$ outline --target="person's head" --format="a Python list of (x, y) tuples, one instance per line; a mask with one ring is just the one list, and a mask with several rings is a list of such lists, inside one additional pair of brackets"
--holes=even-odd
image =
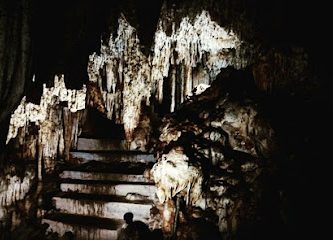
[(123, 217), (126, 223), (129, 224), (133, 222), (133, 217), (134, 217), (133, 213), (129, 212), (125, 213)]

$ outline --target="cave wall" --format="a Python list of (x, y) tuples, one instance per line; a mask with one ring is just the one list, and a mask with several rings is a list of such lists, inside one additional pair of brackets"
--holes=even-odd
[[(256, 99), (242, 91), (233, 92), (228, 83), (234, 81), (238, 71), (233, 69), (229, 74), (218, 75), (217, 80), (213, 82), (211, 87), (199, 95), (193, 96), (183, 104), (173, 113), (164, 117), (159, 130), (160, 134), (156, 149), (159, 162), (153, 166), (152, 173), (158, 188), (157, 194), (162, 205), (168, 200), (173, 200), (177, 194), (184, 196), (188, 206), (183, 213), (187, 218), (184, 225), (190, 225), (197, 218), (212, 222), (217, 225), (224, 239), (242, 239), (261, 229), (257, 239), (263, 239), (270, 236), (270, 232), (279, 229), (280, 233), (284, 232), (283, 226), (279, 224), (279, 214), (274, 210), (280, 208), (273, 200), (278, 192), (272, 194), (264, 191), (266, 184), (273, 188), (270, 181), (276, 178), (276, 168), (280, 157), (275, 133), (260, 108)], [(191, 217), (191, 209), (201, 210), (201, 217)], [(180, 226), (180, 234), (188, 234), (196, 229), (184, 229)], [(268, 201), (271, 205), (271, 209), (260, 210)], [(244, 74), (242, 81), (247, 81)], [(276, 221), (271, 226), (271, 221)]]
[[(34, 185), (36, 177), (36, 173), (33, 165), (27, 165), (22, 169), (14, 165), (10, 166), (3, 170), (5, 174), (1, 175), (0, 186), (1, 191), (0, 194), (0, 229), (6, 229), (8, 226), (13, 229), (21, 223), (22, 216), (28, 215), (31, 210), (31, 207), (33, 204), (25, 199), (27, 195)], [(2, 238), (3, 231), (0, 235)], [(16, 204), (21, 201), (21, 204)]]
[[(280, 165), (281, 182), (277, 185), (285, 190), (282, 194), (287, 195), (292, 213), (298, 216), (289, 226), (299, 229), (302, 224), (309, 226), (303, 217), (305, 208), (315, 197), (308, 197), (308, 185), (314, 187), (308, 178), (312, 168), (312, 162), (319, 158), (321, 146), (317, 141), (325, 130), (316, 117), (321, 114), (318, 108), (326, 101), (325, 86), (327, 62), (324, 58), (328, 40), (310, 31), (325, 32), (324, 23), (327, 15), (320, 4), (304, 3), (300, 1), (232, 1), (228, 0), (216, 1), (156, 1), (150, 6), (140, 1), (108, 1), (97, 4), (93, 1), (58, 1), (49, 6), (42, 1), (11, 1), (1, 0), (0, 5), (0, 55), (1, 59), (0, 70), (1, 111), (0, 118), (0, 149), (2, 153), (7, 136), (10, 116), (19, 104), (25, 91), (26, 96), (25, 108), (31, 100), (38, 105), (43, 91), (43, 83), (52, 88), (55, 73), (64, 73), (67, 87), (79, 89), (90, 80), (98, 83), (105, 103), (96, 104), (112, 118), (115, 110), (116, 119), (128, 124), (128, 139), (135, 130), (143, 103), (151, 105), (161, 116), (180, 107), (195, 86), (200, 83), (211, 84), (223, 67), (233, 67), (250, 74), (258, 89), (268, 97), (263, 104), (288, 156)], [(25, 143), (24, 158), (38, 155), (36, 138), (40, 135), (32, 125), (17, 131)], [(66, 141), (61, 134), (72, 131), (73, 126), (60, 125), (55, 128), (55, 146), (45, 146), (43, 153), (53, 152)], [(61, 107), (55, 107), (54, 116), (60, 123), (64, 118), (72, 119), (70, 112)], [(98, 58), (102, 59), (94, 78), (86, 68)], [(119, 97), (123, 91), (130, 92), (136, 90), (131, 83), (140, 87), (135, 95)], [(234, 84), (247, 89), (240, 80)], [(318, 126), (309, 130), (307, 126)], [(48, 121), (52, 126), (56, 122)], [(320, 16), (313, 16), (320, 11)], [(201, 32), (202, 27), (207, 30)]]
[(23, 97), (20, 104), (11, 117), (8, 134), (6, 142), (8, 144), (12, 139), (12, 148), (11, 152), (16, 152), (16, 154), (10, 158), (34, 161), (38, 159), (38, 179), (41, 180), (43, 174), (52, 173), (55, 169), (57, 161), (61, 159), (68, 161), (69, 150), (76, 146), (76, 140), (78, 135), (80, 118), (86, 106), (86, 89), (85, 84), (81, 90), (71, 90), (66, 88), (64, 80), (64, 75), (54, 77), (54, 86), (50, 88), (43, 86), (43, 92), (39, 105), (27, 102), (25, 97)]
[[(5, 0), (0, 2), (0, 51), (0, 80), (0, 93), (1, 97), (0, 101), (1, 105), (0, 116), (0, 152), (4, 151), (5, 136), (7, 135), (9, 121), (11, 112), (16, 108), (24, 92), (25, 86), (25, 81), (31, 77), (32, 53), (31, 13), (32, 9), (31, 1), (7, 1)], [(0, 162), (3, 163), (2, 156), (1, 153)]]
[[(279, 231), (281, 235), (295, 233), (291, 228), (299, 226), (298, 223), (281, 219), (293, 211), (284, 206), (285, 202), (293, 202), (288, 184), (290, 171), (283, 172), (280, 167), (286, 167), (289, 156), (296, 153), (282, 150), (280, 158), (271, 159), (265, 155), (274, 148), (272, 132), (272, 126), (265, 125), (272, 120), (280, 138), (282, 130), (291, 122), (305, 121), (299, 117), (291, 119), (288, 114), (297, 106), (291, 104), (306, 96), (315, 98), (320, 90), (315, 74), (311, 65), (312, 60), (306, 48), (289, 45), (267, 43), (271, 38), (263, 33), (259, 34), (254, 22), (247, 22), (251, 18), (243, 5), (226, 4), (227, 8), (217, 12), (224, 5), (216, 6), (214, 2), (207, 1), (201, 9), (197, 1), (189, 2), (167, 2), (162, 7), (150, 55), (146, 58), (140, 48), (140, 39), (124, 15), (119, 20), (118, 33), (102, 43), (101, 52), (91, 55), (88, 69), (90, 80), (98, 83), (106, 103), (105, 108), (111, 119), (115, 116), (118, 121), (125, 123), (128, 138), (132, 138), (132, 131), (138, 125), (142, 101), (161, 115), (175, 111), (181, 118), (178, 131), (168, 131), (165, 135), (175, 141), (179, 138), (178, 134), (190, 134), (178, 145), (184, 145), (188, 142), (198, 142), (196, 147), (190, 146), (187, 152), (189, 159), (195, 162), (198, 157), (192, 154), (198, 152), (214, 162), (217, 169), (222, 161), (221, 171), (227, 172), (225, 177), (215, 173), (210, 176), (213, 179), (206, 197), (207, 204), (219, 215), (219, 226), (226, 238), (240, 237), (239, 229), (243, 229), (242, 235), (258, 234), (258, 238), (272, 237), (269, 233)], [(225, 69), (240, 69), (224, 86), (239, 102), (247, 101), (246, 97), (262, 98), (259, 101), (269, 118), (264, 121), (257, 119), (257, 106), (246, 106), (221, 104), (221, 116), (211, 119), (208, 105), (218, 107), (216, 102), (204, 102), (210, 97), (205, 95), (197, 104), (206, 103), (207, 111), (198, 112), (198, 106), (188, 110), (196, 113), (203, 118), (198, 120), (199, 127), (195, 125), (196, 114), (190, 112), (188, 117), (182, 107), (191, 97), (193, 89), (200, 84), (211, 85), (220, 73), (225, 74)], [(172, 189), (170, 196), (175, 197), (174, 192), (183, 185), (162, 186)], [(227, 140), (220, 146), (215, 146), (216, 142), (224, 139), (220, 132), (227, 133)], [(211, 128), (204, 133), (200, 126), (203, 120)], [(287, 104), (276, 109), (281, 97)], [(284, 132), (287, 138), (296, 140), (290, 133)], [(222, 76), (217, 81), (224, 81), (230, 77)], [(126, 92), (133, 93), (132, 99), (126, 97)], [(171, 230), (171, 223), (167, 223), (165, 228)], [(132, 121), (126, 126), (128, 115)], [(259, 135), (252, 135), (250, 128)], [(191, 137), (191, 131), (199, 135)], [(298, 171), (294, 171), (294, 176), (298, 176)], [(278, 36), (276, 40), (287, 36)], [(238, 14), (243, 17), (235, 19)], [(138, 91), (131, 89), (134, 85)], [(144, 71), (144, 76), (138, 69)], [(167, 158), (168, 151), (163, 156)], [(229, 154), (226, 158), (225, 151)], [(261, 146), (267, 144), (271, 146)]]
[(69, 150), (76, 144), (79, 128), (79, 121), (85, 108), (86, 90), (85, 86), (80, 90), (70, 90), (65, 87), (64, 78), (63, 74), (54, 77), (54, 87), (48, 88), (44, 84), (43, 89), (43, 93), (40, 100), (40, 104), (28, 103), (25, 95), (16, 110), (12, 113), (6, 142), (7, 146), (6, 151), (3, 153), (7, 162), (1, 170), (0, 185), (0, 238), (7, 238), (10, 231), (37, 217), (40, 204), (38, 198), (42, 188), (40, 182), (48, 175), (52, 174), (61, 160), (64, 162), (68, 159)]
[[(27, 100), (37, 103), (42, 92), (43, 83), (47, 83), (48, 87), (53, 84), (53, 78), (56, 73), (65, 73), (65, 83), (71, 88), (80, 88), (84, 82), (88, 82), (88, 75), (86, 71), (89, 56), (93, 51), (99, 52), (101, 35), (103, 40), (108, 40), (111, 33), (117, 33), (119, 15), (122, 11), (130, 25), (136, 29), (145, 55), (150, 53), (156, 29), (164, 31), (168, 37), (172, 36), (172, 24), (176, 31), (184, 16), (188, 16), (188, 20), (193, 23), (194, 18), (204, 10), (208, 11), (212, 20), (228, 31), (232, 30), (239, 39), (250, 43), (248, 48), (242, 46), (242, 50), (248, 59), (252, 59), (258, 43), (268, 47), (276, 46), (288, 53), (290, 51), (288, 46), (300, 46), (305, 48), (311, 62), (321, 62), (314, 68), (323, 70), (326, 62), (321, 58), (327, 38), (317, 38), (315, 34), (308, 34), (310, 29), (318, 28), (322, 31), (327, 14), (324, 12), (319, 16), (313, 18), (307, 17), (325, 9), (319, 4), (310, 7), (308, 3), (281, 1), (275, 1), (268, 3), (258, 0), (249, 2), (245, 1), (165, 1), (162, 5), (162, 1), (156, 1), (152, 4), (147, 5), (140, 1), (102, 1), (99, 5), (89, 1), (58, 1), (49, 6), (42, 1), (37, 1), (32, 4), (28, 1), (17, 1), (13, 2), (2, 0), (1, 7), (2, 40), (1, 47), (4, 60), (14, 63), (18, 62), (13, 59), (15, 50), (24, 56), (20, 58), (27, 74), (18, 76), (22, 71), (15, 71), (14, 75), (8, 73), (13, 70), (12, 65), (2, 64), (2, 90), (8, 92), (12, 92), (7, 85), (18, 91), (17, 98), (10, 97), (11, 104), (5, 104), (6, 109), (2, 109), (3, 120), (9, 121), (9, 114), (19, 102), (26, 88)], [(17, 25), (22, 22), (16, 32), (10, 30), (16, 23)], [(32, 72), (35, 72), (35, 81), (31, 82)], [(6, 129), (4, 129), (2, 139), (6, 138)], [(7, 41), (11, 36), (15, 37), (13, 41)], [(23, 45), (19, 46), (21, 37)], [(162, 6), (166, 10), (160, 12)], [(11, 52), (10, 57), (4, 57)], [(21, 26), (24, 31), (19, 31)], [(288, 67), (288, 62), (283, 64)], [(8, 93), (1, 96), (7, 97)], [(12, 81), (17, 77), (18, 81)], [(150, 12), (149, 16), (145, 12)], [(21, 49), (26, 47), (26, 51)], [(301, 7), (302, 11), (297, 10)], [(5, 98), (2, 102), (6, 102)]]
[(31, 71), (32, 61), (32, 35), (31, 24), (32, 18), (31, 13), (32, 9), (32, 5), (31, 1), (5, 1), (0, 1), (0, 96), (0, 167), (1, 165), (0, 175), (0, 238), (3, 237), (4, 229), (8, 223), (19, 224), (20, 216), (15, 220), (12, 216), (13, 211), (12, 206), (18, 201), (23, 200), (31, 188), (35, 174), (34, 168), (24, 167), (25, 170), (17, 170), (22, 167), (16, 167), (12, 165), (8, 164), (8, 160), (4, 158), (5, 144), (11, 114), (19, 103), (23, 95), (25, 88), (25, 82), (33, 76)]
[[(118, 25), (114, 26), (114, 32), (102, 39), (100, 51), (90, 55), (88, 63), (88, 73), (90, 82), (96, 82), (101, 90), (107, 117), (124, 125), (127, 140), (133, 139), (133, 131), (138, 126), (142, 105), (151, 106), (156, 113), (163, 114), (174, 111), (181, 104), (192, 95), (195, 88), (202, 85), (208, 86), (224, 68), (231, 67), (244, 70), (252, 74), (257, 88), (270, 95), (281, 92), (289, 95), (306, 92), (310, 95), (318, 90), (317, 83), (309, 64), (310, 60), (306, 49), (291, 45), (280, 46), (268, 45), (268, 36), (259, 34), (253, 14), (245, 5), (240, 3), (233, 5), (227, 1), (223, 2), (207, 1), (202, 5), (200, 1), (187, 1), (179, 2), (165, 1), (162, 5), (152, 42), (151, 51), (147, 53), (146, 48), (139, 37), (139, 33), (130, 17), (123, 13), (118, 19)], [(237, 14), (242, 17), (234, 19)]]

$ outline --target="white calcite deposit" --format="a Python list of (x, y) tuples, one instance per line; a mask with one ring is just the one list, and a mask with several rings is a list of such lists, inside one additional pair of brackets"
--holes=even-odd
[(6, 213), (6, 207), (7, 207), (13, 204), (17, 201), (24, 199), (24, 198), (30, 189), (31, 186), (35, 175), (32, 171), (26, 171), (24, 177), (20, 177), (15, 175), (13, 176), (10, 174), (5, 175), (0, 178), (0, 220), (5, 217)]
[(208, 86), (216, 77), (222, 68), (229, 66), (239, 68), (246, 65), (246, 61), (237, 61), (240, 50), (241, 42), (233, 31), (227, 31), (211, 19), (208, 11), (203, 11), (192, 20), (185, 16), (177, 27), (174, 22), (171, 36), (167, 35), (162, 23), (169, 20), (161, 17), (155, 36), (151, 53), (147, 56), (142, 53), (136, 30), (128, 23), (123, 15), (118, 19), (118, 28), (116, 36), (111, 35), (108, 42), (102, 42), (100, 54), (93, 53), (89, 58), (88, 73), (90, 81), (97, 83), (101, 90), (105, 106), (107, 117), (114, 120), (118, 123), (124, 124), (127, 140), (132, 140), (134, 130), (138, 124), (143, 103), (149, 106), (151, 98), (155, 98), (160, 104), (163, 99), (163, 87), (165, 81), (169, 81), (171, 87), (170, 94), (171, 99), (170, 110), (174, 111), (176, 107), (192, 94), (193, 89), (198, 86)]
[(163, 154), (161, 160), (153, 166), (151, 171), (153, 176), (154, 181), (157, 187), (157, 195), (161, 204), (166, 201), (171, 199), (178, 194), (184, 195), (187, 204), (193, 205), (201, 198), (203, 177), (200, 167), (191, 165), (188, 158), (185, 154), (178, 152), (173, 149), (167, 154)]
[[(208, 84), (215, 79), (221, 69), (231, 65), (237, 67), (241, 67), (236, 64), (235, 59), (236, 54), (240, 49), (241, 42), (236, 35), (232, 31), (228, 32), (211, 19), (208, 11), (202, 11), (202, 13), (196, 16), (193, 22), (188, 17), (184, 17), (181, 22), (179, 27), (173, 24), (172, 33), (169, 37), (162, 25), (163, 19), (160, 20), (159, 26), (155, 34), (154, 50), (152, 60), (152, 80), (156, 82), (157, 90), (157, 99), (162, 102), (163, 96), (163, 84), (164, 78), (170, 77), (169, 75), (172, 67), (177, 65), (181, 66), (181, 89), (180, 102), (183, 102), (186, 96), (190, 94), (193, 88), (200, 84)], [(175, 89), (176, 79), (172, 77), (172, 98), (176, 97)], [(193, 71), (200, 65), (204, 66), (199, 69), (199, 73), (194, 74)], [(170, 111), (175, 109), (173, 104)]]
[[(20, 144), (27, 144), (25, 136), (30, 134), (28, 130), (30, 126), (35, 125), (38, 127), (38, 134), (33, 136), (34, 140), (32, 145), (29, 146), (29, 152), (34, 155), (29, 157), (33, 159), (38, 158), (38, 178), (41, 179), (43, 167), (47, 173), (55, 168), (55, 159), (56, 159), (64, 154), (65, 150), (68, 151), (70, 143), (66, 140), (72, 135), (77, 135), (78, 121), (72, 123), (71, 121), (66, 121), (65, 117), (71, 113), (75, 113), (81, 110), (85, 109), (86, 101), (86, 86), (79, 90), (71, 90), (66, 88), (63, 75), (59, 76), (55, 76), (53, 87), (47, 88), (45, 84), (43, 87), (43, 91), (39, 105), (27, 102), (24, 96), (20, 104), (14, 112), (11, 117), (7, 139), (7, 143), (12, 139), (18, 137)], [(65, 131), (70, 128), (75, 130), (69, 131)], [(61, 105), (60, 103), (66, 103)]]
[[(100, 87), (105, 105), (107, 117), (110, 119), (115, 119), (117, 123), (123, 123), (125, 129), (127, 140), (131, 139), (133, 131), (137, 126), (139, 121), (142, 101), (148, 104), (151, 91), (150, 70), (148, 58), (141, 52), (139, 41), (136, 31), (126, 20), (124, 16), (120, 16), (118, 23), (117, 37), (111, 35), (108, 43), (103, 43), (101, 47), (101, 55), (93, 54), (89, 58), (88, 71), (90, 81), (97, 82)], [(100, 70), (105, 71), (105, 78), (100, 74)]]
[[(45, 84), (43, 86), (43, 93), (41, 97), (40, 104), (38, 105), (32, 103), (26, 102), (26, 96), (23, 97), (20, 104), (14, 112), (11, 117), (9, 129), (7, 139), (7, 143), (13, 138), (17, 137), (18, 129), (27, 126), (31, 123), (35, 123), (37, 125), (44, 126), (49, 125), (44, 121), (47, 121), (50, 114), (50, 108), (55, 105), (59, 104), (61, 102), (67, 102), (69, 109), (72, 113), (85, 108), (86, 90), (85, 86), (80, 90), (71, 90), (66, 88), (63, 75), (59, 76), (61, 77), (55, 76), (54, 83), (54, 87), (47, 88)], [(41, 132), (43, 131), (41, 128)]]

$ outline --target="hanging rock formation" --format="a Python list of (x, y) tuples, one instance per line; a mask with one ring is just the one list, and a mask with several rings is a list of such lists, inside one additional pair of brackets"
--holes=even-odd
[[(308, 29), (324, 26), (317, 18), (308, 18), (307, 14), (315, 11), (299, 11), (299, 4), (273, 0), (274, 8), (264, 1), (226, 0), (193, 0), (189, 1), (165, 0), (160, 12), (155, 34), (151, 46), (146, 45), (144, 20), (150, 13), (142, 2), (126, 0), (121, 3), (99, 4), (95, 10), (96, 2), (85, 0), (82, 9), (75, 2), (55, 1), (56, 11), (47, 19), (52, 23), (48, 28), (51, 37), (45, 38), (44, 26), (37, 27), (36, 49), (41, 49), (36, 61), (44, 62), (36, 70), (40, 77), (33, 86), (49, 81), (44, 76), (64, 68), (71, 73), (72, 82), (67, 79), (66, 86), (80, 86), (84, 78), (75, 78), (75, 74), (84, 68), (89, 53), (88, 73), (90, 82), (82, 90), (70, 90), (65, 88), (62, 77), (56, 79), (54, 88), (44, 88), (40, 106), (31, 103), (24, 97), (12, 117), (7, 138), (8, 145), (18, 145), (18, 159), (38, 160), (38, 177), (41, 178), (43, 167), (48, 174), (63, 158), (68, 159), (69, 148), (75, 148), (84, 109), (86, 105), (96, 109), (118, 124), (123, 124), (131, 150), (145, 150), (149, 140), (158, 141), (154, 149), (159, 160), (154, 169), (159, 188), (160, 201), (164, 203), (164, 217), (168, 219), (166, 229), (171, 232), (175, 206), (173, 200), (177, 195), (188, 198), (188, 212), (200, 209), (204, 214), (214, 213), (217, 225), (226, 238), (238, 238), (239, 229), (250, 229), (259, 232), (267, 225), (278, 226), (275, 222), (265, 225), (283, 208), (270, 199), (271, 194), (281, 194), (276, 198), (283, 203), (285, 194), (293, 195), (293, 189), (299, 189), (293, 178), (295, 166), (313, 166), (312, 159), (318, 159), (323, 147), (318, 142), (320, 129), (308, 129), (309, 125), (326, 126), (318, 123), (317, 101), (311, 99), (319, 84), (311, 73), (310, 64), (311, 59), (306, 50), (296, 45), (306, 40), (321, 62), (328, 44), (322, 44), (323, 39), (308, 33)], [(9, 116), (21, 98), (27, 81), (31, 79), (30, 0), (12, 1), (1, 1), (0, 13), (1, 45), (0, 87), (1, 95), (0, 132), (1, 138), (6, 137)], [(272, 118), (276, 116), (275, 125), (283, 129), (285, 143), (288, 147), (290, 156), (284, 163), (286, 167), (284, 185), (277, 190), (270, 186), (275, 180), (275, 133), (262, 114), (259, 103), (248, 96), (238, 95), (239, 91), (230, 88), (230, 84), (250, 93), (252, 87), (261, 90), (260, 94), (273, 97), (267, 104)], [(32, 174), (20, 178), (4, 174), (0, 184), (0, 199), (6, 208), (24, 197), (31, 184)], [(97, 15), (102, 12), (107, 15), (108, 11), (100, 11), (105, 6), (111, 8), (117, 31), (103, 39), (99, 52), (94, 54), (88, 41), (89, 29), (97, 29), (102, 22)], [(250, 74), (255, 86), (244, 86), (242, 75), (235, 80), (225, 73), (231, 69)], [(303, 185), (305, 198), (297, 197), (295, 202), (289, 200), (297, 210), (300, 202), (305, 206), (309, 205), (308, 186)], [(155, 113), (162, 118), (159, 135), (155, 139), (151, 136), (156, 128), (153, 117)], [(190, 170), (190, 174), (174, 181), (172, 174), (179, 175), (180, 170)], [(47, 16), (50, 8), (46, 5), (39, 10)], [(163, 173), (164, 168), (177, 170), (168, 175)], [(174, 152), (181, 145), (184, 151), (180, 154)], [(313, 68), (326, 69), (325, 65), (318, 64)], [(123, 15), (117, 12), (124, 9), (128, 12)], [(304, 181), (303, 174), (294, 174)], [(276, 17), (286, 12), (288, 16)], [(65, 46), (61, 46), (63, 35)], [(70, 22), (63, 31), (66, 21)]]
[[(105, 105), (107, 117), (123, 124), (125, 128), (127, 139), (131, 140), (134, 130), (138, 125), (142, 104), (150, 105), (153, 98), (161, 104), (163, 100), (163, 87), (165, 87), (165, 78), (169, 81), (171, 91), (167, 97), (171, 99), (170, 110), (172, 111), (190, 95), (193, 89), (200, 84), (208, 84), (215, 79), (220, 70), (228, 66), (239, 68), (244, 67), (248, 64), (246, 59), (240, 59), (242, 42), (238, 38), (236, 34), (231, 31), (227, 31), (210, 19), (208, 11), (203, 11), (191, 21), (189, 17), (184, 16), (179, 25), (173, 24), (172, 32), (169, 37), (163, 27), (166, 23), (171, 25), (169, 18), (161, 18), (155, 35), (152, 53), (147, 57), (142, 53), (136, 30), (129, 24), (123, 15), (119, 18), (117, 36), (111, 35), (108, 42), (102, 42), (100, 56), (95, 53), (90, 56), (88, 71), (90, 81), (97, 83), (101, 90)], [(168, 9), (162, 9), (163, 14)]]
[(150, 70), (147, 57), (141, 51), (138, 37), (136, 31), (126, 20), (124, 16), (120, 16), (118, 23), (117, 37), (111, 35), (108, 43), (102, 43), (101, 50), (101, 55), (94, 54), (90, 56), (88, 71), (90, 81), (97, 82), (101, 90), (105, 105), (107, 117), (114, 120), (118, 123), (124, 124), (127, 139), (131, 141), (133, 130), (137, 127), (139, 120), (142, 101), (149, 105), (149, 99), (151, 90), (150, 75)]
[[(171, 177), (166, 173), (158, 175), (157, 184), (161, 183), (160, 189), (171, 192), (169, 198), (175, 195), (177, 189), (186, 187), (178, 183), (186, 174), (181, 164), (172, 164), (175, 160), (180, 161), (184, 164), (199, 165), (203, 172), (193, 172), (191, 179), (203, 179), (201, 184), (197, 186), (196, 192), (203, 196), (201, 201), (192, 201), (192, 206), (200, 208), (204, 211), (213, 210), (218, 218), (218, 225), (225, 238), (235, 237), (240, 228), (257, 222), (259, 217), (257, 210), (261, 202), (263, 178), (262, 170), (267, 168), (274, 169), (274, 161), (276, 150), (275, 135), (273, 130), (260, 112), (256, 102), (247, 97), (239, 99), (239, 95), (233, 96), (226, 83), (235, 80), (229, 75), (218, 77), (206, 91), (199, 95), (192, 97), (181, 105), (179, 110), (168, 116), (164, 117), (160, 130), (159, 144), (157, 148), (160, 159), (153, 168), (153, 176), (157, 177), (158, 169), (168, 163), (170, 166), (167, 172), (174, 173), (182, 171), (184, 175), (176, 177)], [(186, 157), (171, 157), (171, 153), (164, 155), (176, 146), (183, 146)], [(190, 192), (190, 187), (195, 188), (197, 184), (188, 182), (186, 190)], [(173, 184), (169, 183), (173, 179)], [(164, 201), (163, 196), (160, 201)]]
[[(15, 205), (19, 201), (23, 200), (27, 195), (33, 185), (35, 177), (35, 170), (31, 167), (27, 167), (25, 173), (22, 175), (24, 176), (12, 175), (17, 173), (17, 169), (13, 166), (6, 169), (1, 170), (5, 173), (0, 178), (0, 229), (2, 224), (8, 222), (8, 218), (14, 213), (15, 216)], [(19, 219), (12, 219), (11, 223), (13, 227), (18, 225), (20, 223)], [(27, 206), (26, 211), (28, 212), (30, 206)], [(22, 213), (17, 214), (23, 214)]]
[[(192, 20), (187, 16), (184, 15), (178, 27), (175, 22), (170, 23), (169, 16), (165, 16), (160, 19), (159, 26), (155, 34), (155, 38), (152, 65), (152, 78), (157, 86), (156, 94), (159, 102), (163, 101), (163, 90), (164, 78), (171, 78), (171, 111), (185, 99), (191, 92), (193, 88), (200, 84), (208, 84), (215, 79), (220, 70), (228, 66), (234, 66), (237, 68), (246, 67), (246, 61), (242, 61), (239, 57), (241, 49), (241, 41), (233, 31), (227, 31), (211, 19), (210, 15), (207, 11), (203, 11)], [(169, 37), (167, 31), (163, 26), (172, 24), (172, 31)], [(177, 90), (176, 84), (180, 85)], [(177, 97), (176, 92), (180, 91)], [(175, 99), (180, 96), (180, 99)]]
[(189, 164), (189, 160), (187, 156), (182, 153), (179, 149), (173, 149), (167, 154), (163, 154), (161, 159), (158, 163), (154, 165), (153, 169), (151, 170), (155, 184), (158, 186), (157, 193), (160, 203), (164, 203), (164, 202), (173, 198), (178, 194), (184, 195), (187, 205), (194, 204), (201, 198), (202, 190), (202, 186), (203, 178), (200, 166), (192, 166)]
[[(23, 154), (26, 159), (39, 159), (40, 166), (37, 168), (41, 171), (41, 165), (43, 159), (45, 172), (52, 172), (55, 166), (57, 157), (64, 157), (72, 145), (72, 140), (75, 140), (78, 134), (78, 116), (73, 116), (85, 108), (86, 98), (86, 90), (85, 85), (82, 90), (70, 90), (65, 87), (63, 76), (56, 76), (54, 82), (54, 87), (48, 88), (44, 85), (43, 92), (41, 99), (40, 105), (26, 102), (24, 96), (20, 104), (11, 117), (7, 139), (7, 143), (12, 139), (17, 138), (21, 147), (27, 144), (29, 146), (25, 148), (30, 153)], [(31, 130), (32, 126), (37, 126), (38, 131), (31, 140)], [(39, 179), (41, 176), (41, 172), (39, 172)], [(65, 108), (61, 104), (66, 104)]]

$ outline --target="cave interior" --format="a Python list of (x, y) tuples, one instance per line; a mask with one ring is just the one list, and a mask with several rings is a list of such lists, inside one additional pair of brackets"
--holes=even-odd
[[(327, 30), (329, 8), (319, 1), (255, 0), (155, 0), (150, 2), (139, 0), (105, 1), (80, 0), (47, 2), (40, 0), (0, 0), (0, 239), (227, 239), (320, 239), (326, 228), (321, 214), (326, 212), (325, 196), (328, 189), (322, 189), (329, 169), (324, 151), (330, 148), (324, 136), (328, 134), (328, 98), (329, 40)], [(148, 233), (126, 233), (123, 216), (127, 212), (132, 212), (135, 220), (149, 227)]]

